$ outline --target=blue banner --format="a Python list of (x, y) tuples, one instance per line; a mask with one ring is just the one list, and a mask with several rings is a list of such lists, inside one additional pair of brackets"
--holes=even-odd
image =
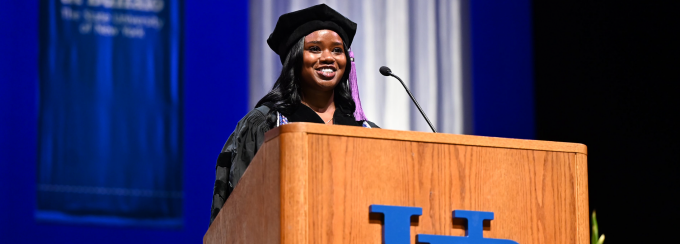
[(182, 175), (182, 82), (180, 74), (181, 15), (180, 10), (181, 0), (41, 0), (39, 65), (40, 75), (37, 204), (36, 217), (39, 221), (125, 225), (167, 226), (177, 227), (182, 225), (183, 186)]

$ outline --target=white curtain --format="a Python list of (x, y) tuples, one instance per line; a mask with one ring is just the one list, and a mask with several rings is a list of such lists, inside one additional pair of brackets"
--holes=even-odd
[(327, 1), (311, 0), (250, 0), (250, 103), (251, 107), (270, 90), (279, 74), (281, 66), (278, 56), (267, 46), (266, 41), (280, 15), (321, 3), (325, 3), (358, 24), (357, 33), (351, 47), (355, 56), (361, 100), (367, 118), (383, 128), (401, 130), (430, 131), (429, 127), (399, 82), (394, 78), (382, 76), (377, 70), (382, 66), (387, 66), (408, 85), (414, 95), (439, 132), (463, 134), (471, 132), (470, 113), (471, 104), (467, 64), (467, 0), (331, 0)]

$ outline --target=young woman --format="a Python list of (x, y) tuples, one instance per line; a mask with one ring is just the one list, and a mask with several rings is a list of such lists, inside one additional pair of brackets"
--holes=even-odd
[(283, 66), (280, 75), (271, 91), (258, 102), (255, 109), (249, 112), (239, 123), (227, 141), (218, 157), (216, 168), (216, 177), (211, 215), (211, 223), (217, 215), (228, 197), (242, 176), (264, 139), (264, 133), (275, 127), (292, 122), (308, 122), (378, 128), (373, 122), (367, 121), (361, 109), (356, 82), (356, 76), (352, 66), (353, 58), (349, 48), (356, 32), (356, 24), (324, 4), (285, 14), (280, 17), (274, 30), (267, 41), (271, 49), (279, 55)]

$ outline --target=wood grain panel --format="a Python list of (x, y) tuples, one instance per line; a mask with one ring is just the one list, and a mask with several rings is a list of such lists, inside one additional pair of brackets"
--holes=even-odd
[(303, 132), (310, 134), (341, 135), (339, 136), (384, 139), (420, 142), (440, 143), (464, 145), (471, 145), (489, 147), (524, 149), (581, 153), (587, 155), (587, 149), (585, 145), (577, 143), (572, 143), (532, 140), (515, 139), (465, 135), (461, 135), (438, 133), (429, 133), (410, 131), (401, 131), (381, 129), (371, 129), (353, 126), (331, 125), (327, 125), (312, 123), (292, 123), (273, 129), (266, 133), (266, 140), (273, 138), (280, 134), (285, 133)]
[(382, 225), (380, 217), (368, 215), (369, 205), (374, 204), (422, 207), (423, 215), (411, 222), (411, 243), (415, 243), (415, 234), (428, 234), (461, 236), (465, 235), (465, 223), (452, 219), (451, 212), (456, 209), (495, 212), (495, 219), (485, 226), (484, 237), (511, 239), (523, 244), (542, 243), (588, 243), (588, 196), (586, 147), (580, 144), (384, 130), (293, 123), (268, 131), (266, 141), (204, 238), (205, 243), (381, 243)]
[(280, 243), (281, 235), (280, 222), (281, 216), (280, 209), (281, 203), (280, 198), (279, 137), (268, 142), (261, 147), (235, 189), (225, 203), (222, 209), (209, 228), (203, 239), (203, 243), (217, 244), (230, 243), (256, 243), (271, 244)]
[(282, 213), (280, 225), (282, 230), (281, 243), (291, 244), (310, 243), (308, 239), (309, 235), (308, 229), (309, 215), (308, 210), (309, 206), (308, 193), (307, 189), (309, 181), (308, 171), (309, 167), (308, 162), (308, 141), (306, 133), (298, 132), (293, 133), (286, 133), (281, 135), (281, 158), (280, 165), (281, 169), (280, 173), (281, 177), (280, 185), (281, 193), (281, 209)]
[(371, 223), (367, 206), (375, 204), (423, 207), (423, 214), (412, 228), (412, 243), (415, 243), (415, 233), (464, 236), (463, 223), (456, 223), (451, 217), (451, 211), (457, 209), (495, 212), (495, 217), (489, 230), (484, 233), (485, 237), (511, 239), (523, 243), (576, 243), (576, 167), (574, 153), (538, 151), (414, 142), (405, 142), (397, 140), (380, 140), (367, 138), (319, 135), (309, 135), (309, 243), (381, 243), (381, 223)]
[(590, 241), (589, 214), (590, 216), (589, 203), (588, 187), (587, 162), (587, 155), (578, 153), (574, 156), (576, 157), (577, 177), (577, 183), (576, 187), (577, 193), (577, 213), (578, 239), (579, 243), (587, 243)]

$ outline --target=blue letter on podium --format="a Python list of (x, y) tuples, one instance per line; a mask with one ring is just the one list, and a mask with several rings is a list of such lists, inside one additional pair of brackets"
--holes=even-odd
[(465, 237), (417, 234), (417, 243), (444, 244), (519, 244), (516, 242), (511, 240), (499, 239), (483, 238), (483, 220), (493, 220), (494, 216), (493, 212), (470, 211), (462, 210), (457, 210), (453, 211), (453, 218), (467, 218), (468, 226)]
[(386, 206), (388, 205), (370, 205), (369, 210), (370, 213), (381, 213), (384, 215), (383, 236), (383, 244), (410, 244), (410, 218), (415, 215), (419, 217), (422, 213), (422, 208), (416, 207)]

